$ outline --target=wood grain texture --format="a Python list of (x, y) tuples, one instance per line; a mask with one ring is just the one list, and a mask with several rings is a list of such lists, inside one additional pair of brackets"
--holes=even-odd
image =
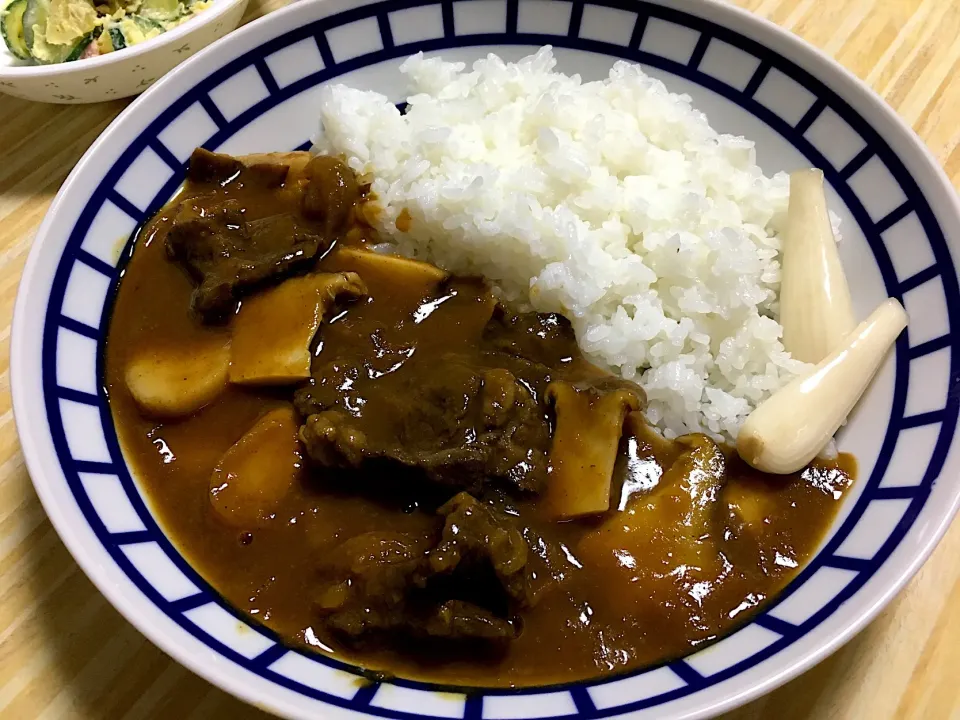
[[(16, 289), (32, 239), (58, 187), (86, 149), (124, 106), (126, 100), (94, 106), (49, 107), (0, 95), (0, 321), (0, 718), (139, 720), (175, 718), (244, 720), (267, 717), (207, 684), (157, 650), (112, 609), (77, 567), (45, 517), (26, 472), (12, 418), (8, 369), (10, 322)], [(917, 577), (874, 623), (835, 655), (781, 689), (729, 715), (728, 720), (833, 718), (960, 720), (960, 523), (956, 523)], [(957, 187), (960, 181), (960, 4), (955, 0), (737, 0), (738, 4), (789, 29), (829, 53), (878, 91), (923, 138)], [(247, 20), (280, 6), (284, 0), (252, 0)]]

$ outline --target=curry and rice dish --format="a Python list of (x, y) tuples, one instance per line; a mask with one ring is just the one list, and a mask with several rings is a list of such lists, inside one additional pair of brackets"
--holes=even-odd
[[(890, 304), (831, 342), (820, 327), (791, 326), (809, 355), (826, 341), (829, 352), (795, 363), (797, 378), (785, 378), (733, 427), (677, 434), (653, 407), (640, 381), (586, 348), (577, 320), (510, 295), (500, 279), (386, 252), (422, 220), (426, 205), (383, 192), (347, 149), (329, 155), (316, 151), (235, 158), (198, 149), (190, 159), (187, 181), (176, 198), (140, 229), (115, 301), (106, 354), (106, 386), (124, 452), (163, 527), (197, 570), (234, 606), (292, 643), (383, 673), (459, 686), (524, 686), (571, 681), (632, 669), (682, 656), (732, 630), (778, 594), (816, 550), (855, 479), (855, 460), (833, 450), (831, 439), (902, 327)], [(802, 204), (804, 182), (791, 180), (791, 216)], [(796, 428), (812, 397), (822, 410)], [(789, 283), (785, 264), (782, 314), (789, 316)], [(826, 267), (815, 284), (842, 282)], [(811, 312), (822, 301), (802, 290)], [(840, 398), (835, 409), (823, 400), (823, 391)], [(831, 227), (823, 203), (819, 223)]]

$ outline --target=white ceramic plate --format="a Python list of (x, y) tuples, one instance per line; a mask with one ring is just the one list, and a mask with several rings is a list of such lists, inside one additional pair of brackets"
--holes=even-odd
[[(786, 681), (840, 646), (881, 609), (923, 562), (948, 526), (960, 497), (956, 449), (958, 346), (952, 330), (960, 305), (955, 259), (960, 218), (955, 192), (917, 139), (881, 101), (840, 68), (787, 33), (729, 6), (701, 0), (568, 2), (557, 0), (327, 0), (301, 2), (234, 33), (175, 70), (123, 113), (87, 154), (64, 185), (37, 237), (16, 305), (12, 357), (14, 408), (29, 468), (48, 515), (79, 563), (112, 602), (152, 640), (190, 668), (240, 697), (289, 717), (498, 718), (704, 717), (733, 707)], [(334, 80), (377, 90), (403, 101), (398, 64), (419, 49), (469, 61), (491, 50), (514, 60), (545, 43), (554, 45), (561, 70), (599, 79), (618, 57), (639, 61), (672, 89), (688, 92), (718, 129), (746, 135), (757, 142), (759, 162), (767, 173), (813, 165), (825, 170), (833, 207), (844, 220), (843, 260), (860, 317), (888, 295), (903, 300), (911, 323), (839, 441), (843, 449), (857, 454), (861, 468), (857, 486), (817, 556), (790, 586), (752, 622), (708, 649), (656, 668), (564, 687), (448, 693), (414, 682), (363, 684), (354, 667), (287, 648), (269, 631), (247, 624), (193, 571), (156, 524), (124, 462), (102, 388), (102, 352), (110, 305), (132, 230), (164, 202), (181, 182), (189, 153), (197, 144), (226, 152), (285, 151), (304, 146), (316, 129), (318, 85)]]

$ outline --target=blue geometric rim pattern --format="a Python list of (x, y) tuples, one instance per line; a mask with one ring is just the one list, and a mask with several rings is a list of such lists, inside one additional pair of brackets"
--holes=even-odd
[[(443, 37), (395, 46), (388, 14), (429, 4), (417, 0), (401, 0), (370, 5), (316, 21), (263, 44), (214, 72), (173, 103), (127, 148), (92, 194), (71, 234), (55, 276), (44, 323), (42, 361), (44, 401), (56, 450), (70, 489), (95, 534), (122, 570), (157, 607), (193, 636), (242, 667), (284, 687), (337, 706), (393, 719), (433, 717), (372, 705), (378, 684), (359, 685), (352, 697), (338, 697), (303, 684), (272, 669), (279, 660), (291, 653), (269, 629), (257, 629), (268, 641), (267, 648), (250, 658), (202, 630), (188, 615), (193, 610), (215, 603), (245, 622), (249, 620), (224, 604), (214, 591), (183, 559), (153, 520), (126, 469), (102, 385), (105, 334), (111, 305), (107, 301), (98, 328), (86, 325), (62, 314), (68, 278), (77, 262), (109, 278), (112, 296), (123, 268), (110, 265), (80, 247), (97, 213), (107, 200), (139, 223), (160, 207), (182, 181), (184, 166), (159, 138), (160, 133), (188, 108), (198, 102), (218, 128), (205, 145), (214, 150), (255, 118), (301, 92), (350, 71), (420, 51), (482, 45), (543, 45), (590, 51), (649, 65), (692, 81), (725, 97), (767, 124), (807, 158), (811, 166), (820, 167), (866, 236), (889, 296), (902, 300), (905, 293), (927, 283), (941, 283), (951, 330), (960, 302), (957, 278), (942, 231), (919, 188), (890, 147), (846, 102), (807, 72), (755, 42), (725, 28), (678, 11), (633, 0), (602, 0), (572, 3), (567, 34), (557, 35), (518, 32), (518, 0), (506, 0), (503, 32), (455, 36), (454, 3), (448, 0), (431, 5), (442, 12)], [(742, 661), (711, 674), (702, 674), (683, 659), (665, 665), (679, 680), (669, 691), (614, 706), (598, 706), (591, 691), (608, 683), (650, 672), (650, 668), (603, 681), (523, 690), (484, 689), (467, 694), (461, 715), (468, 718), (485, 718), (484, 699), (496, 696), (569, 693), (567, 717), (600, 718), (650, 707), (695, 693), (754, 666), (807, 634), (853, 594), (876, 572), (913, 524), (941, 470), (957, 424), (958, 402), (949, 393), (941, 410), (904, 417), (912, 361), (934, 352), (949, 351), (950, 387), (955, 387), (960, 371), (958, 341), (951, 332), (911, 348), (907, 333), (897, 341), (892, 413), (875, 468), (863, 482), (863, 493), (831, 541), (776, 601), (751, 622), (778, 638)], [(940, 429), (921, 484), (909, 487), (880, 487), (901, 430), (939, 424)], [(907, 508), (882, 547), (868, 560), (846, 558), (837, 552), (873, 500), (904, 500)], [(97, 341), (97, 396), (57, 386), (57, 343), (61, 327)], [(103, 524), (84, 488), (80, 473), (116, 475), (145, 530), (111, 534)], [(820, 568), (835, 568), (852, 573), (852, 578), (833, 599), (799, 625), (787, 622), (770, 614)], [(929, 240), (935, 264), (911, 277), (899, 278), (880, 235), (913, 212)], [(97, 408), (111, 459), (105, 463), (77, 461), (71, 455), (61, 414), (61, 400)], [(156, 543), (199, 592), (172, 602), (150, 584), (122, 549), (138, 543)], [(906, 202), (884, 218), (873, 220), (848, 180), (874, 157), (885, 166), (905, 194)], [(835, 168), (804, 134), (828, 107), (861, 136), (867, 146), (844, 167)], [(149, 147), (174, 173), (144, 212), (115, 188), (125, 170)], [(813, 94), (815, 101), (799, 121), (790, 124), (754, 98), (765, 77), (775, 69)], [(263, 58), (287, 46), (311, 38), (315, 40), (325, 68), (281, 89)], [(711, 40), (720, 40), (754, 57), (759, 65), (744, 89), (736, 89), (699, 69)], [(270, 94), (228, 122), (209, 92), (235, 74), (254, 67)], [(644, 31), (651, 18), (689, 29), (700, 36), (686, 64), (641, 50)], [(337, 63), (325, 33), (354, 22), (375, 18), (381, 35), (382, 49)], [(619, 9), (637, 17), (627, 46), (580, 37), (584, 8)], [(317, 663), (357, 674), (358, 670), (332, 659), (311, 655)], [(428, 684), (398, 680), (390, 684), (421, 690), (438, 689)]]

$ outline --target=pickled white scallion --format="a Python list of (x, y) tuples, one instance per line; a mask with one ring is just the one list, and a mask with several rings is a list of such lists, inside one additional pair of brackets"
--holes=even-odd
[(849, 289), (840, 260), (826, 202), (822, 170), (808, 169), (791, 173), (787, 224), (782, 236), (782, 259), (780, 301), (780, 322), (783, 328), (782, 343), (795, 359), (816, 364), (838, 347), (855, 326)]
[(879, 368), (888, 351), (907, 324), (907, 316), (901, 304), (893, 299), (887, 299), (831, 353), (820, 361), (810, 373), (791, 382), (776, 392), (749, 415), (741, 428), (737, 443), (738, 454), (749, 464), (760, 471), (777, 474), (789, 474), (801, 470), (831, 443), (833, 436), (860, 398)]

